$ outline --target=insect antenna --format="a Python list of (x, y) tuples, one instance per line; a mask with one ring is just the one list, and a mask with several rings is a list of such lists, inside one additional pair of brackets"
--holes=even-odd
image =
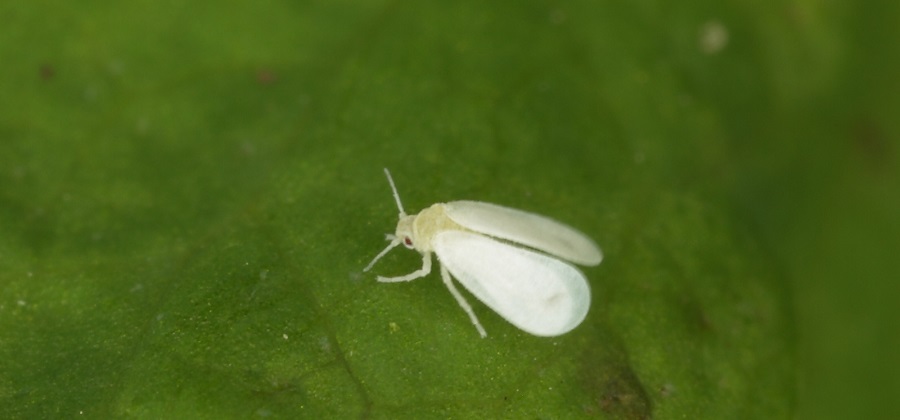
[(403, 217), (407, 215), (406, 214), (403, 208), (399, 195), (389, 171), (387, 168), (383, 168), (386, 175), (390, 185), (396, 202), (399, 210), (399, 217)]

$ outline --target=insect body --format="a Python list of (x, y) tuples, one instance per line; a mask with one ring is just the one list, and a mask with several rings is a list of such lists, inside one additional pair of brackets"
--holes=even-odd
[(427, 276), (431, 271), (431, 253), (437, 254), (444, 283), (471, 320), (482, 337), (487, 336), (471, 307), (452, 282), (451, 274), (481, 301), (518, 328), (537, 336), (556, 336), (570, 331), (584, 320), (590, 305), (590, 289), (583, 274), (564, 260), (585, 265), (598, 265), (602, 259), (602, 253), (595, 243), (581, 232), (554, 220), (535, 214), (487, 203), (474, 201), (458, 201), (435, 204), (415, 215), (406, 215), (389, 171), (385, 169), (400, 214), (395, 234), (387, 234), (389, 244), (363, 271), (368, 271), (381, 257), (400, 244), (419, 252), (423, 256), (422, 268), (406, 275), (394, 277), (377, 276), (379, 282), (404, 282)]

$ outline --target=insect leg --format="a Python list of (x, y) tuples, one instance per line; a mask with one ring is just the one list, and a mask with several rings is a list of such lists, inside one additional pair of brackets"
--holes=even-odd
[(390, 242), (387, 247), (376, 256), (363, 270), (365, 272), (369, 270), (377, 261), (385, 255), (391, 250), (402, 242), (396, 236), (389, 234), (385, 236)]
[(452, 281), (450, 274), (442, 263), (441, 268), (441, 275), (445, 284), (458, 303), (468, 315), (481, 336), (483, 338), (487, 336), (486, 332), (480, 323), (477, 317), (471, 307), (465, 299), (455, 287)]
[(423, 256), (423, 263), (422, 268), (404, 276), (388, 277), (378, 276), (377, 279), (380, 282), (402, 282), (409, 281), (426, 276), (430, 273), (431, 269), (432, 260), (430, 251), (422, 254)]

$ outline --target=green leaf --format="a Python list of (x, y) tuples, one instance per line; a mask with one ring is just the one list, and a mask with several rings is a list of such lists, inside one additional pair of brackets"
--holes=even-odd
[[(837, 79), (834, 63), (808, 42), (829, 24), (814, 19), (792, 40), (793, 24), (766, 19), (776, 6), (506, 2), (405, 3), (391, 2), (83, 2), (76, 6), (41, 1), (0, 6), (11, 21), (0, 35), (0, 73), (7, 82), (0, 111), (0, 418), (96, 417), (181, 418), (787, 418), (794, 414), (794, 330), (790, 279), (741, 206), (748, 178), (781, 179), (742, 154), (745, 140), (787, 128), (795, 106)], [(403, 284), (378, 284), (374, 275), (401, 275), (419, 267), (419, 255), (395, 249), (369, 273), (361, 272), (396, 226), (396, 209), (380, 168), (390, 167), (409, 213), (442, 201), (476, 199), (543, 214), (577, 227), (599, 242), (607, 259), (598, 267), (583, 268), (591, 283), (593, 303), (585, 323), (569, 334), (552, 338), (530, 337), (467, 295), (489, 336), (482, 339), (436, 275)], [(808, 78), (781, 60), (800, 51), (825, 59), (823, 74)], [(725, 45), (704, 46), (702, 36), (729, 34)]]

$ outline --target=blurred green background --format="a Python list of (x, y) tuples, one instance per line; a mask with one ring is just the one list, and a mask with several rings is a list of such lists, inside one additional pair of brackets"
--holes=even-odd
[[(900, 94), (900, 3), (890, 1), (656, 2), (461, 1), (450, 4), (376, 1), (67, 2), (38, 0), (0, 4), (0, 418), (582, 418), (897, 418), (900, 389), (898, 285), (900, 238), (898, 156)], [(360, 270), (384, 246), (383, 234), (393, 230), (397, 214), (380, 168), (391, 167), (408, 212), (455, 198), (483, 200), (544, 214), (578, 227), (598, 241), (607, 256), (602, 265), (583, 269), (592, 282), (593, 306), (583, 325), (560, 338), (531, 338), (470, 298), (489, 335), (482, 340), (435, 275), (406, 284), (377, 284), (373, 276), (406, 274), (421, 264), (416, 254), (397, 249), (369, 274)]]

